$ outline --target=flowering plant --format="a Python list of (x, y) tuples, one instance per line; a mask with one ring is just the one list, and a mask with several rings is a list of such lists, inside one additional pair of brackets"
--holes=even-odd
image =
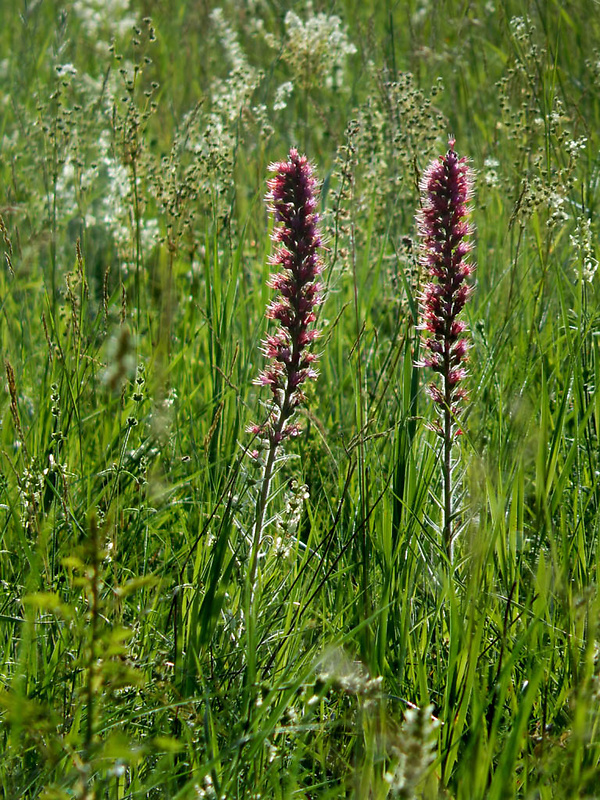
[(473, 175), (466, 158), (459, 158), (454, 149), (455, 140), (450, 138), (448, 151), (444, 156), (430, 163), (421, 180), (422, 206), (417, 218), (422, 244), (421, 263), (428, 272), (430, 280), (426, 285), (421, 296), (423, 344), (427, 354), (416, 366), (431, 368), (441, 376), (441, 387), (433, 382), (429, 384), (428, 391), (439, 411), (440, 420), (435, 427), (443, 442), (444, 500), (444, 540), (447, 554), (451, 559), (453, 534), (452, 527), (452, 443), (460, 431), (457, 420), (461, 403), (467, 396), (461, 384), (467, 373), (465, 364), (470, 344), (465, 335), (467, 328), (466, 323), (458, 318), (474, 288), (467, 281), (475, 269), (468, 259), (471, 248), (469, 237), (473, 230), (469, 222)]
[(251, 426), (250, 431), (267, 439), (270, 447), (276, 447), (286, 438), (299, 434), (299, 425), (288, 422), (296, 409), (305, 399), (301, 388), (306, 380), (317, 378), (317, 373), (313, 366), (317, 356), (308, 349), (320, 333), (310, 325), (316, 320), (315, 310), (322, 301), (322, 287), (318, 280), (322, 267), (318, 252), (321, 245), (321, 239), (317, 229), (318, 217), (316, 213), (316, 184), (309, 161), (292, 147), (287, 161), (273, 164), (270, 169), (275, 175), (268, 182), (267, 203), (277, 225), (272, 238), (278, 245), (270, 262), (282, 271), (270, 276), (269, 286), (280, 293), (267, 308), (267, 317), (280, 323), (277, 333), (267, 335), (263, 343), (263, 353), (271, 361), (256, 380), (257, 384), (268, 386), (272, 394), (272, 406), (269, 418), (264, 424)]
[[(311, 326), (316, 321), (316, 309), (322, 301), (322, 287), (318, 279), (323, 267), (318, 253), (322, 242), (318, 230), (316, 183), (309, 160), (292, 147), (287, 160), (270, 165), (273, 176), (268, 182), (267, 204), (277, 223), (272, 237), (277, 246), (270, 263), (281, 270), (269, 278), (269, 286), (279, 293), (267, 308), (267, 317), (280, 323), (278, 330), (263, 340), (263, 353), (270, 360), (255, 382), (271, 389), (271, 403), (268, 417), (264, 423), (251, 425), (249, 431), (262, 440), (266, 454), (255, 516), (248, 584), (253, 589), (264, 519), (278, 448), (285, 439), (298, 435), (300, 427), (292, 418), (297, 408), (305, 399), (302, 389), (303, 383), (318, 376), (314, 366), (317, 357), (309, 348), (318, 336), (318, 330)], [(260, 453), (257, 448), (251, 453), (256, 460)]]

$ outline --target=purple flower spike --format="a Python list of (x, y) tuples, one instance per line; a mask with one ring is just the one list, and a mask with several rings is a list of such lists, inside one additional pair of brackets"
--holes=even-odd
[(453, 525), (453, 472), (452, 445), (461, 431), (456, 421), (461, 402), (466, 399), (466, 391), (461, 384), (467, 374), (465, 365), (471, 342), (464, 336), (467, 330), (466, 323), (458, 318), (474, 289), (467, 281), (475, 269), (467, 260), (471, 249), (469, 238), (472, 228), (469, 222), (473, 175), (466, 158), (459, 158), (454, 150), (455, 140), (450, 137), (448, 151), (444, 156), (430, 163), (421, 180), (422, 208), (417, 218), (420, 235), (422, 239), (421, 262), (429, 273), (430, 281), (425, 286), (420, 299), (422, 320), (419, 327), (423, 333), (423, 346), (427, 352), (417, 366), (428, 367), (441, 376), (441, 387), (432, 382), (428, 387), (428, 393), (438, 408), (440, 419), (435, 428), (443, 443), (444, 512), (443, 539), (446, 555), (451, 564), (453, 556), (453, 544), (456, 534)]
[(318, 253), (322, 243), (318, 230), (317, 202), (316, 198), (317, 184), (307, 158), (292, 147), (287, 161), (272, 164), (269, 169), (275, 175), (267, 183), (269, 191), (266, 198), (269, 211), (274, 215), (276, 226), (272, 237), (277, 246), (270, 263), (281, 270), (270, 277), (269, 286), (279, 293), (267, 308), (267, 316), (279, 323), (279, 331), (263, 340), (263, 352), (270, 362), (254, 383), (269, 386), (273, 397), (273, 409), (266, 423), (261, 426), (252, 426), (250, 431), (266, 438), (271, 446), (278, 446), (283, 439), (299, 434), (298, 425), (285, 425), (294, 411), (305, 399), (301, 388), (304, 381), (318, 377), (313, 365), (317, 356), (306, 350), (318, 336), (318, 331), (309, 327), (316, 319), (316, 309), (322, 301), (322, 287), (317, 278), (323, 269)]
[(470, 344), (463, 336), (467, 329), (466, 324), (457, 318), (474, 289), (466, 281), (475, 269), (467, 260), (471, 247), (467, 237), (473, 232), (468, 220), (470, 209), (468, 204), (472, 194), (472, 173), (466, 158), (459, 158), (454, 149), (455, 140), (451, 137), (446, 155), (430, 163), (421, 180), (423, 207), (417, 218), (422, 244), (421, 262), (431, 277), (421, 296), (422, 321), (420, 327), (425, 333), (422, 344), (430, 352), (417, 365), (431, 368), (442, 376), (443, 391), (430, 384), (429, 393), (443, 412), (448, 411), (453, 419), (458, 413), (458, 402), (467, 396), (459, 384), (467, 373), (462, 365), (466, 360)]
[(260, 490), (258, 494), (248, 572), (247, 619), (250, 625), (259, 554), (263, 537), (263, 529), (277, 453), (281, 443), (300, 434), (300, 427), (291, 419), (304, 398), (302, 387), (305, 382), (318, 377), (314, 366), (317, 356), (308, 350), (318, 336), (318, 331), (310, 325), (316, 321), (316, 309), (322, 301), (322, 287), (318, 280), (322, 267), (319, 255), (321, 240), (317, 227), (318, 223), (316, 193), (317, 185), (307, 158), (292, 147), (287, 161), (272, 164), (269, 169), (274, 175), (268, 182), (267, 200), (269, 211), (274, 215), (276, 226), (272, 237), (277, 246), (270, 263), (280, 271), (270, 277), (269, 286), (279, 293), (267, 308), (266, 316), (279, 323), (277, 331), (266, 336), (262, 343), (263, 353), (270, 362), (254, 382), (270, 388), (272, 400), (269, 416), (265, 423), (250, 425), (248, 432), (260, 438), (266, 445), (249, 453), (258, 462), (262, 451), (266, 451)]

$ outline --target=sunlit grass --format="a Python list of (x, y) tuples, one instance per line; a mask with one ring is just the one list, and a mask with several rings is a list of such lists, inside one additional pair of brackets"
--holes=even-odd
[[(0, 339), (5, 377), (0, 416), (0, 788), (9, 798), (387, 798), (585, 798), (597, 793), (600, 752), (598, 620), (600, 361), (597, 263), (600, 102), (600, 22), (596, 4), (513, 3), (291, 4), (170, 2), (151, 13), (138, 1), (77, 2), (7, 5), (0, 34), (0, 231), (5, 260), (0, 277)], [(264, 416), (268, 396), (252, 382), (264, 366), (271, 226), (264, 201), (269, 163), (285, 159), (291, 145), (306, 153), (319, 177), (326, 297), (319, 314), (319, 379), (307, 389), (300, 437), (287, 444), (273, 479), (258, 559), (253, 604), (245, 602), (260, 470), (249, 456), (248, 425)], [(475, 292), (465, 311), (473, 343), (455, 477), (456, 545), (452, 564), (444, 553), (441, 454), (419, 359), (419, 296), (423, 283), (416, 223), (419, 178), (431, 159), (445, 152), (450, 133), (475, 170)]]

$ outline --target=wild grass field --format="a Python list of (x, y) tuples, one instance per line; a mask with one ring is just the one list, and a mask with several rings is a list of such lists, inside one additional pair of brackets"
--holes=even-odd
[[(430, 798), (495, 800), (600, 798), (600, 602), (598, 591), (600, 499), (600, 277), (597, 273), (600, 187), (600, 7), (597, 0), (420, 0), (368, 2), (361, 0), (4, 0), (0, 30), (0, 333), (3, 379), (0, 406), (0, 796), (43, 800), (151, 798), (241, 800)], [(457, 228), (466, 261), (458, 334), (443, 334), (458, 351), (454, 408), (427, 386), (436, 382), (435, 290), (429, 268), (438, 256), (431, 226), (445, 214), (427, 182), (451, 158), (450, 136), (472, 188)], [(281, 250), (291, 206), (280, 198), (293, 147), (304, 156), (304, 239)], [(315, 282), (300, 285), (287, 259), (309, 242)], [(285, 296), (305, 298), (304, 324), (321, 335), (300, 341)], [(302, 354), (302, 397), (290, 388), (289, 342)]]

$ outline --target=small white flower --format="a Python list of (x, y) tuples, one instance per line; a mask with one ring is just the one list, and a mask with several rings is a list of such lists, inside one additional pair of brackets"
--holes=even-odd
[(279, 85), (276, 91), (273, 107), (275, 111), (284, 109), (287, 105), (287, 101), (292, 92), (294, 87), (292, 82), (288, 81)]
[(59, 77), (73, 77), (77, 75), (77, 69), (70, 63), (62, 65), (57, 65), (55, 68), (57, 73)]
[[(338, 16), (321, 13), (314, 14), (311, 0), (306, 5), (306, 21), (302, 20), (295, 11), (288, 11), (284, 19), (286, 37), (282, 52), (282, 57), (294, 71), (297, 82), (304, 83), (308, 81), (331, 87), (340, 87), (340, 74), (344, 67), (348, 56), (357, 52), (355, 45), (349, 40)], [(273, 37), (265, 37), (269, 46), (279, 46)]]
[(568, 152), (572, 155), (576, 155), (580, 151), (585, 150), (586, 145), (587, 141), (587, 137), (580, 137), (579, 139), (573, 140), (566, 142), (565, 147)]

